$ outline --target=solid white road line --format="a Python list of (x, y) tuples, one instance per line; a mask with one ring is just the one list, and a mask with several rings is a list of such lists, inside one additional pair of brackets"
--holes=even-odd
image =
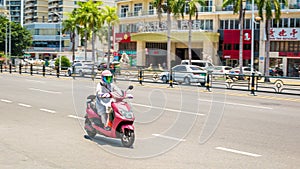
[(169, 111), (181, 113), (195, 115), (202, 116), (206, 115), (205, 114), (190, 112), (180, 110), (165, 108), (158, 107), (146, 105), (135, 103), (131, 103), (132, 105), (144, 107), (158, 109)]
[(42, 108), (39, 110), (46, 112), (52, 113), (56, 113), (56, 111)]
[(29, 90), (39, 91), (42, 92), (54, 94), (61, 94), (61, 92), (51, 91), (39, 89), (33, 88), (29, 88)]
[(33, 106), (30, 105), (21, 103), (18, 103), (19, 106), (28, 107), (28, 108)]
[(217, 103), (221, 103), (225, 104), (232, 105), (242, 106), (255, 108), (264, 109), (270, 109), (270, 110), (274, 108), (261, 106), (250, 105), (237, 103), (225, 102), (217, 101), (209, 100), (201, 99), (197, 99), (200, 101), (208, 102)]
[(186, 141), (185, 139), (181, 139), (173, 137), (161, 135), (159, 134), (151, 134), (154, 136), (164, 138), (178, 141), (183, 141), (181, 142)]
[(234, 153), (239, 154), (250, 156), (255, 157), (259, 157), (263, 155), (261, 155), (252, 153), (241, 151), (236, 150), (222, 147), (216, 147), (216, 149), (225, 151)]
[(85, 118), (72, 115), (68, 115), (68, 117), (77, 119), (81, 120), (85, 120)]
[(4, 99), (1, 99), (2, 102), (8, 103), (12, 103), (12, 101)]

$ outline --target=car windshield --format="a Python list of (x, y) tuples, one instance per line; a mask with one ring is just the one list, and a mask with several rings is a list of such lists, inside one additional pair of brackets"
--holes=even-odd
[(201, 67), (205, 67), (205, 63), (198, 63), (194, 62), (191, 64), (196, 65)]
[(196, 67), (192, 66), (191, 67), (190, 66), (191, 70), (198, 70), (196, 71), (201, 70), (203, 70), (201, 68), (194, 66)]

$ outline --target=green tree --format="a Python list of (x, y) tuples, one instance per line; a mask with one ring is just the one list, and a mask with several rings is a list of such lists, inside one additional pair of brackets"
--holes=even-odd
[[(95, 41), (96, 33), (97, 29), (101, 27), (103, 22), (102, 19), (102, 15), (99, 9), (103, 2), (101, 1), (94, 2), (93, 0), (90, 0), (86, 2), (80, 2), (79, 4), (80, 8), (77, 11), (76, 23), (80, 24), (78, 25), (83, 25), (85, 30), (87, 30), (91, 33), (92, 37), (92, 60), (95, 61), (95, 55), (94, 51), (95, 47)], [(87, 40), (87, 36), (85, 36), (86, 38)], [(85, 45), (86, 47), (86, 42)]]
[[(6, 31), (6, 25), (8, 29), (9, 28), (9, 24), (11, 24), (11, 56), (21, 56), (25, 53), (23, 51), (28, 47), (30, 47), (32, 43), (32, 36), (28, 30), (24, 28), (19, 24), (14, 22), (9, 22), (9, 20), (5, 17), (1, 15), (0, 16), (0, 51), (5, 51), (5, 47)], [(9, 37), (7, 34), (7, 41)], [(8, 48), (8, 44), (7, 42), (7, 46)]]
[(102, 12), (103, 14), (102, 18), (105, 24), (106, 23), (108, 27), (108, 36), (107, 34), (108, 40), (108, 54), (107, 65), (111, 64), (110, 63), (110, 49), (111, 45), (110, 34), (112, 30), (111, 31), (111, 26), (112, 26), (117, 23), (118, 23), (119, 19), (119, 18), (116, 11), (116, 7), (104, 6), (106, 7), (102, 8)]
[(188, 10), (187, 12), (189, 16), (189, 20), (188, 23), (189, 27), (188, 44), (188, 50), (189, 64), (191, 64), (192, 53), (191, 51), (192, 39), (191, 41), (192, 33), (192, 17), (195, 17), (197, 21), (198, 17), (198, 10), (197, 6), (201, 5), (202, 6), (206, 6), (206, 0), (189, 0), (187, 4), (183, 2), (186, 2), (184, 1), (177, 4), (183, 4), (179, 6), (181, 8), (180, 12), (183, 17), (183, 12), (185, 8), (186, 5), (188, 5)]
[[(256, 3), (258, 7), (258, 13), (262, 20), (264, 19), (264, 14), (265, 16), (265, 27), (266, 39), (265, 50), (266, 54), (265, 61), (264, 69), (265, 81), (269, 81), (269, 77), (268, 79), (269, 73), (269, 61), (270, 43), (270, 31), (271, 21), (274, 16), (275, 16), (275, 21), (279, 21), (281, 14), (281, 4), (285, 4), (283, 5), (287, 6), (287, 0), (257, 0)], [(274, 10), (274, 14), (273, 16), (273, 11), (271, 10)]]
[(243, 1), (246, 2), (246, 0), (224, 0), (222, 6), (222, 7), (226, 7), (230, 5), (233, 5), (233, 12), (234, 14), (239, 13), (239, 17), (240, 31), (240, 35), (239, 52), (239, 60), (240, 74), (243, 74), (242, 65), (243, 67), (243, 38), (244, 20), (243, 3)]
[[(61, 56), (61, 68), (62, 66), (61, 70), (65, 70), (72, 65), (71, 64), (71, 63), (69, 59), (65, 56)], [(55, 61), (55, 66), (58, 67), (60, 62), (60, 57), (58, 57)]]
[(182, 4), (177, 2), (182, 2), (178, 0), (154, 0), (152, 1), (153, 7), (155, 7), (156, 8), (158, 17), (159, 19), (160, 27), (161, 25), (161, 21), (162, 13), (165, 12), (167, 13), (167, 67), (170, 72), (171, 69), (171, 30), (171, 14), (173, 13), (174, 15), (182, 13), (179, 11), (182, 10), (181, 6)]
[(72, 10), (74, 11), (70, 14), (68, 19), (63, 21), (62, 26), (63, 24), (63, 26), (62, 32), (64, 33), (68, 33), (66, 32), (70, 33), (70, 40), (72, 44), (72, 61), (74, 61), (75, 57), (75, 40), (77, 27), (76, 26), (76, 10)]

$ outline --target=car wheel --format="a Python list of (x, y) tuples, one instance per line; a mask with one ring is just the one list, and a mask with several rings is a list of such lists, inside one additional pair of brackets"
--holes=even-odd
[(68, 76), (71, 76), (71, 72), (72, 71), (68, 70)]
[(168, 83), (167, 77), (166, 76), (162, 76), (162, 79), (163, 83)]
[(185, 85), (186, 84), (190, 84), (190, 78), (189, 77), (185, 77), (184, 80)]
[(84, 75), (82, 71), (79, 71), (79, 76), (83, 77)]

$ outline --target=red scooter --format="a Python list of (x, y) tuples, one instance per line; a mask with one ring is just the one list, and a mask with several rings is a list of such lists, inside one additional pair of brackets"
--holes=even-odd
[(101, 116), (97, 113), (96, 106), (96, 95), (91, 95), (87, 97), (87, 105), (85, 119), (85, 129), (89, 137), (94, 138), (96, 134), (104, 135), (108, 137), (115, 138), (120, 138), (123, 146), (127, 147), (131, 147), (133, 145), (135, 138), (134, 127), (133, 123), (134, 123), (135, 118), (130, 106), (124, 99), (129, 99), (133, 98), (131, 94), (127, 94), (127, 91), (133, 89), (133, 86), (129, 86), (126, 91), (122, 90), (114, 91), (110, 92), (111, 100), (107, 105), (110, 112), (111, 111), (109, 119), (111, 123), (111, 130), (108, 131), (104, 129), (104, 126), (101, 120)]

